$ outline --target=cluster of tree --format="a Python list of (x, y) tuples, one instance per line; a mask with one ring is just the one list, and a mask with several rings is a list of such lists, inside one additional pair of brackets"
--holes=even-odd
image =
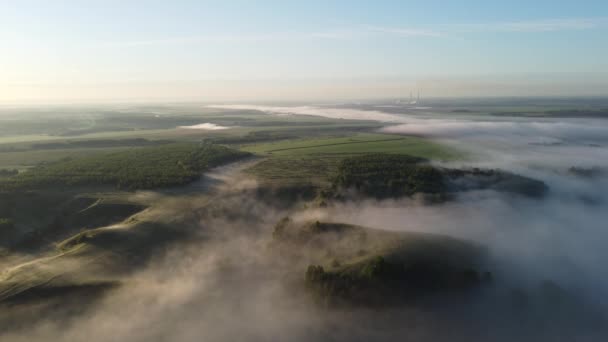
[[(178, 126), (185, 126), (200, 123), (200, 118), (189, 115), (158, 115), (155, 113), (147, 112), (129, 113), (129, 114), (118, 111), (109, 111), (105, 112), (99, 112), (94, 114), (94, 126), (88, 127), (90, 123), (86, 121), (79, 125), (69, 124), (64, 126), (54, 134), (60, 136), (76, 136), (94, 133), (105, 132), (131, 131), (149, 129), (163, 129), (174, 128)], [(88, 128), (78, 128), (78, 126), (84, 126)]]
[(596, 109), (562, 109), (556, 110), (538, 111), (534, 111), (510, 112), (512, 111), (490, 113), (493, 115), (500, 116), (515, 116), (534, 117), (538, 116), (542, 117), (547, 116), (552, 117), (556, 117), (569, 118), (573, 117), (600, 118), (604, 118), (608, 116), (608, 109), (602, 108)]
[(0, 218), (0, 230), (12, 229), (14, 227), (14, 223), (12, 219), (6, 218)]
[(203, 172), (210, 168), (234, 161), (250, 154), (223, 146), (206, 143), (176, 143), (150, 147), (135, 148), (127, 151), (108, 153), (99, 153), (84, 157), (74, 158), (68, 158), (55, 162), (40, 165), (28, 171), (0, 182), (0, 188), (9, 189), (35, 188), (45, 186), (88, 185), (110, 185), (122, 189), (147, 189), (187, 184), (199, 178)]
[(501, 192), (505, 192), (514, 193), (530, 197), (540, 198), (546, 194), (548, 190), (547, 185), (541, 181), (497, 169), (480, 169), (476, 168), (468, 169), (451, 169), (443, 168), (444, 180), (447, 185), (448, 191), (455, 192), (477, 190), (493, 190)]
[(405, 155), (396, 155), (381, 154), (354, 157), (345, 159), (339, 164), (337, 174), (333, 181), (331, 189), (327, 189), (320, 194), (322, 199), (340, 198), (349, 195), (343, 190), (354, 189), (361, 195), (378, 198), (396, 198), (421, 193), (433, 195), (432, 199), (446, 199), (449, 193), (477, 190), (491, 190), (515, 193), (531, 197), (541, 197), (548, 191), (548, 187), (541, 181), (499, 170), (474, 168), (470, 169), (455, 169), (436, 167), (426, 163), (422, 159)]
[(64, 137), (80, 136), (81, 135), (91, 134), (103, 132), (119, 132), (132, 131), (136, 130), (135, 128), (121, 127), (106, 127), (100, 126), (92, 128), (84, 129), (74, 129), (62, 130), (59, 132), (51, 134), (54, 135)]
[(415, 193), (441, 193), (445, 191), (445, 186), (442, 172), (438, 169), (425, 163), (423, 159), (405, 155), (396, 155), (380, 154), (353, 157), (343, 160), (338, 167), (337, 174), (333, 182), (334, 188), (354, 188), (361, 194), (378, 198), (397, 197), (411, 195)]
[(470, 290), (491, 280), (492, 276), (489, 272), (480, 271), (479, 266), (485, 253), (482, 247), (462, 241), (436, 235), (415, 233), (395, 232), (373, 229), (336, 222), (305, 221), (303, 222), (285, 217), (276, 224), (273, 233), (273, 248), (285, 258), (306, 261), (310, 264), (304, 275), (304, 284), (314, 298), (326, 304), (371, 305), (399, 304), (401, 300), (415, 299), (425, 294)]
[(9, 218), (4, 218), (0, 217), (0, 246), (7, 246), (14, 238), (16, 234), (15, 225), (13, 220)]
[(560, 110), (546, 111), (545, 113), (555, 117), (604, 117), (608, 116), (608, 109), (596, 109), (598, 110), (590, 109), (574, 109), (570, 110), (566, 109), (564, 110)]
[(149, 140), (141, 138), (135, 138), (133, 139), (121, 139), (115, 140), (109, 139), (87, 140), (83, 140), (60, 142), (37, 143), (31, 145), (31, 149), (58, 149), (81, 148), (100, 148), (107, 147), (136, 146), (142, 146), (159, 145), (173, 143), (169, 140)]
[(420, 259), (407, 262), (390, 261), (382, 256), (375, 256), (353, 265), (342, 267), (336, 270), (326, 271), (322, 265), (310, 265), (307, 270), (305, 276), (306, 285), (316, 297), (326, 303), (338, 303), (377, 305), (384, 305), (415, 298), (420, 295), (441, 291), (462, 291), (472, 289), (493, 279), (490, 272), (481, 272), (469, 267), (463, 267), (459, 268), (429, 260)]
[[(353, 231), (353, 227), (342, 223), (337, 223), (314, 221), (303, 223), (296, 223), (288, 216), (281, 219), (275, 226), (273, 232), (273, 240), (279, 242), (291, 242), (299, 244), (306, 243), (324, 234), (347, 234)], [(363, 238), (364, 234), (359, 234), (358, 237)]]
[(19, 174), (19, 170), (15, 169), (0, 169), (0, 177), (9, 177), (14, 176), (18, 174)]
[(568, 169), (569, 173), (570, 173), (577, 176), (587, 178), (592, 178), (602, 176), (606, 176), (604, 175), (608, 174), (608, 170), (602, 168), (597, 166), (591, 167), (589, 168), (573, 166)]

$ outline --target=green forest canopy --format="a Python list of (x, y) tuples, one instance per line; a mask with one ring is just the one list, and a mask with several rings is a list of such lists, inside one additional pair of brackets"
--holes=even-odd
[(199, 178), (201, 173), (212, 167), (221, 165), (249, 155), (249, 153), (239, 151), (223, 146), (206, 143), (177, 143), (164, 145), (135, 148), (125, 151), (109, 153), (99, 153), (85, 157), (73, 158), (68, 158), (55, 162), (38, 165), (28, 171), (1, 181), (0, 188), (7, 189), (25, 189), (43, 186), (90, 185), (108, 185), (123, 189), (146, 189), (186, 184)]

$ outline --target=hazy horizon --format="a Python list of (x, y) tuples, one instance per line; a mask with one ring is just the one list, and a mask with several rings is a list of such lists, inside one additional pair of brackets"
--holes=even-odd
[(608, 31), (608, 5), (602, 1), (564, 2), (537, 1), (533, 4), (519, 0), (505, 4), (454, 1), (417, 3), (400, 1), (365, 2), (361, 1), (309, 1), (305, 3), (270, 1), (251, 3), (246, 1), (212, 2), (181, 1), (169, 3), (101, 1), (72, 1), (51, 4), (43, 1), (23, 1), (0, 4), (0, 37), (4, 45), (0, 58), (3, 80), (0, 84), (0, 104), (139, 101), (298, 101), (406, 97), (419, 90), (425, 97), (551, 96), (608, 96), (608, 45), (604, 42)]

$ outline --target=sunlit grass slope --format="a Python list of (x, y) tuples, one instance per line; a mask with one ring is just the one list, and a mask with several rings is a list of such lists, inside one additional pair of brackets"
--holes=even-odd
[(360, 133), (344, 137), (331, 137), (304, 139), (297, 139), (268, 143), (253, 144), (242, 147), (242, 150), (254, 153), (267, 158), (248, 170), (249, 173), (263, 180), (296, 183), (301, 182), (324, 183), (334, 176), (341, 161), (345, 158), (358, 155), (377, 154), (391, 154), (415, 156), (429, 160), (447, 161), (462, 158), (463, 154), (451, 148), (423, 138), (384, 134)]

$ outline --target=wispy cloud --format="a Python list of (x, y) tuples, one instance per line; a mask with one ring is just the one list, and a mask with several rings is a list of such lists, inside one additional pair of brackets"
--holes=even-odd
[(608, 24), (608, 18), (570, 18), (568, 19), (549, 19), (522, 21), (516, 21), (489, 23), (459, 25), (455, 31), (460, 32), (481, 32), (485, 31), (492, 32), (546, 32), (561, 31), (584, 30), (597, 28)]
[(239, 33), (220, 33), (182, 37), (172, 37), (131, 41), (106, 42), (98, 45), (112, 47), (119, 46), (123, 47), (157, 45), (173, 45), (207, 43), (248, 43), (282, 41), (317, 40), (348, 40), (375, 37), (391, 37), (412, 38), (421, 37), (434, 38), (486, 32), (523, 33), (569, 31), (596, 29), (608, 25), (608, 18), (568, 18), (566, 19), (545, 19), (522, 21), (513, 21), (449, 25), (441, 25), (433, 28), (425, 27), (412, 27), (378, 26), (370, 25), (360, 27), (302, 32), (287, 31), (281, 32)]
[(424, 28), (410, 28), (388, 27), (373, 26), (369, 26), (366, 28), (369, 33), (384, 35), (391, 35), (405, 37), (438, 37), (444, 34), (437, 30), (428, 29)]
[(174, 45), (208, 43), (245, 43), (268, 42), (315, 40), (348, 40), (382, 36), (411, 37), (438, 37), (442, 33), (428, 29), (412, 28), (401, 28), (370, 26), (365, 27), (307, 32), (280, 32), (258, 33), (213, 34), (182, 37), (173, 37), (154, 39), (146, 39), (130, 41), (119, 41), (102, 43), (97, 45), (104, 47), (127, 47), (142, 46), (165, 45)]
[(256, 33), (236, 33), (226, 34), (222, 33), (181, 37), (173, 37), (154, 39), (149, 39), (130, 41), (122, 41), (102, 43), (101, 46), (126, 46), (171, 45), (206, 43), (250, 43), (276, 41), (305, 40), (323, 39), (328, 40), (345, 40), (360, 37), (362, 33), (355, 30), (350, 29), (348, 30), (334, 30), (307, 32), (278, 32)]

